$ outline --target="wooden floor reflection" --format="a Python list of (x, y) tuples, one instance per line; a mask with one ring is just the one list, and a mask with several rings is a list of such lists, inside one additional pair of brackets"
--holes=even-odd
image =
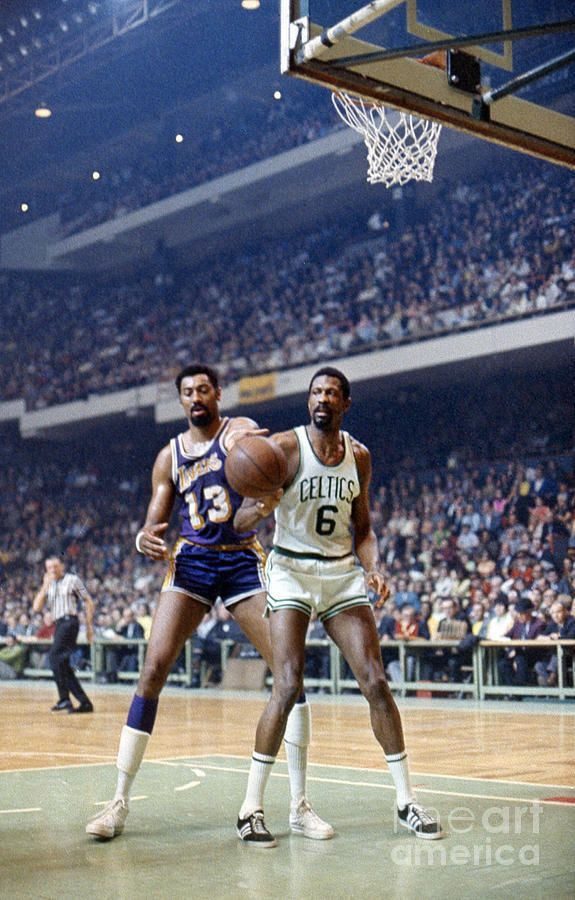
[[(546, 701), (529, 702), (495, 701), (479, 704), (468, 700), (416, 699), (399, 701), (412, 771), (475, 778), (492, 778), (533, 783), (573, 784), (575, 747), (575, 703)], [(129, 688), (89, 688), (96, 709), (93, 715), (72, 716), (49, 712), (55, 697), (53, 687), (20, 682), (1, 684), (2, 734), (0, 749), (0, 770), (114, 761), (120, 729), (124, 723), (132, 692)], [(250, 756), (258, 716), (266, 699), (263, 694), (223, 694), (216, 689), (200, 691), (170, 688), (162, 695), (157, 722), (147, 755), (149, 759), (198, 754)], [(371, 732), (367, 704), (357, 695), (334, 698), (312, 695), (313, 731), (310, 762), (372, 768), (384, 766), (380, 749)]]

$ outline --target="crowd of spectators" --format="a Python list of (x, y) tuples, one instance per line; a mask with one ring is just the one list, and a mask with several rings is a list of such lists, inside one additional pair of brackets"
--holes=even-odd
[[(499, 431), (493, 396), (480, 385), (485, 415), (493, 417), (492, 443), (483, 443), (478, 439), (486, 423), (478, 413), (464, 443), (458, 430), (441, 427), (432, 436), (424, 416), (397, 401), (386, 405), (386, 419), (370, 415), (370, 443), (376, 461), (383, 454), (387, 471), (376, 465), (371, 513), (392, 598), (377, 612), (381, 636), (402, 639), (448, 637), (462, 642), (458, 653), (430, 650), (425, 670), (429, 678), (460, 680), (471, 648), (470, 638), (503, 636), (525, 618), (536, 618), (539, 631), (550, 635), (569, 624), (575, 593), (575, 494), (570, 455), (570, 437), (558, 391), (538, 391), (544, 382), (531, 379), (531, 405), (522, 406), (520, 389), (509, 376), (507, 386), (511, 402), (506, 413), (516, 441)], [(0, 634), (28, 638), (49, 634), (49, 616), (32, 615), (31, 601), (41, 579), (43, 559), (52, 552), (62, 553), (67, 567), (78, 571), (96, 603), (95, 634), (103, 638), (147, 636), (164, 569), (134, 552), (133, 542), (147, 503), (149, 470), (155, 450), (146, 434), (107, 441), (105, 466), (96, 446), (44, 448), (42, 453), (25, 443), (3, 449), (5, 466), (0, 467), (0, 490), (5, 501), (0, 533), (1, 594), (0, 599)], [(242, 640), (223, 611), (217, 610), (204, 621), (193, 652), (197, 679), (202, 660), (208, 665), (215, 682), (219, 677), (218, 640)], [(527, 670), (503, 659), (500, 677), (516, 684), (537, 677), (540, 683), (553, 684), (552, 660), (542, 643), (542, 651), (528, 661)], [(446, 409), (464, 422), (464, 408), (476, 404), (468, 389), (445, 397), (444, 404), (421, 400), (440, 426)], [(137, 668), (137, 648), (107, 647), (106, 679)], [(325, 671), (326, 652), (321, 648), (310, 656), (308, 674)], [(397, 679), (397, 652), (383, 650), (390, 677)], [(268, 548), (272, 537), (270, 520), (261, 528), (261, 539)], [(321, 626), (312, 622), (310, 636), (321, 636)], [(89, 665), (86, 653), (76, 660), (78, 666)], [(522, 431), (519, 425), (528, 415), (532, 423)]]
[[(47, 183), (27, 214), (29, 219), (58, 212), (60, 217), (60, 236), (63, 237), (120, 217), (138, 209), (319, 138), (342, 126), (323, 94), (300, 83), (297, 92), (282, 92), (276, 101), (271, 94), (267, 102), (256, 96), (243, 95), (240, 115), (232, 100), (221, 100), (219, 110), (212, 104), (208, 119), (181, 105), (173, 112), (167, 111), (161, 122), (150, 122), (97, 148), (98, 178), (80, 177), (73, 159), (63, 168), (69, 176), (67, 189), (51, 190)], [(15, 227), (22, 223), (16, 211), (19, 205), (15, 199), (6, 203), (4, 228)], [(13, 217), (8, 216), (10, 204), (14, 209)], [(82, 160), (81, 172), (87, 168)]]
[(242, 106), (241, 120), (212, 114), (208, 132), (203, 134), (201, 126), (181, 135), (181, 142), (175, 142), (175, 133), (164, 128), (153, 141), (148, 140), (139, 152), (127, 152), (133, 142), (123, 140), (123, 156), (103, 168), (103, 177), (96, 182), (76, 184), (72, 190), (57, 198), (63, 235), (81, 231), (105, 221), (118, 218), (137, 209), (197, 186), (323, 136), (342, 124), (333, 120), (323, 121), (320, 113), (314, 109), (319, 103), (309, 104), (313, 94), (307, 91), (307, 102), (300, 91), (297, 98), (282, 96), (281, 102), (270, 101), (269, 106), (246, 98)]
[(0, 400), (25, 399), (27, 408), (35, 409), (171, 378), (174, 369), (195, 357), (217, 366), (225, 383), (247, 374), (291, 367), (524, 316), (541, 314), (573, 304), (575, 297), (575, 252), (573, 242), (574, 183), (560, 169), (525, 161), (520, 169), (480, 183), (450, 185), (424, 212), (375, 233), (363, 221), (329, 222), (322, 231), (260, 247), (259, 251), (222, 259), (190, 272), (174, 272), (158, 281), (153, 271), (131, 281), (94, 283), (85, 279), (55, 283), (6, 273), (0, 276)]

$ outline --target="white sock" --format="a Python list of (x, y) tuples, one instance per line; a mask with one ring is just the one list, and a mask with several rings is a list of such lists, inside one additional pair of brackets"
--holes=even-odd
[(307, 749), (311, 739), (311, 711), (308, 702), (306, 702), (295, 704), (288, 718), (284, 739), (289, 778), (291, 801), (298, 804), (306, 795), (307, 757)]
[(414, 802), (415, 798), (411, 784), (407, 755), (404, 750), (400, 753), (385, 756), (388, 767), (396, 788), (397, 802), (398, 809), (403, 809), (410, 803)]
[(242, 819), (246, 818), (257, 809), (263, 809), (263, 802), (265, 789), (270, 775), (272, 767), (275, 761), (275, 757), (260, 754), (254, 751), (251, 763), (246, 794), (238, 816)]
[(149, 733), (136, 730), (125, 724), (121, 733), (116, 765), (118, 771), (116, 791), (114, 800), (121, 799), (127, 803), (133, 782), (141, 764), (150, 735)]

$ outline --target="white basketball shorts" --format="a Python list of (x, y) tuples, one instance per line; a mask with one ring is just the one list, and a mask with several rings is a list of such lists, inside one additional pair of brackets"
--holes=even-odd
[(291, 555), (284, 555), (285, 551), (275, 548), (270, 552), (266, 565), (267, 603), (266, 614), (282, 609), (298, 609), (310, 616), (314, 608), (319, 620), (324, 621), (347, 609), (358, 606), (371, 606), (367, 594), (363, 569), (356, 562), (352, 554), (340, 559), (323, 559)]

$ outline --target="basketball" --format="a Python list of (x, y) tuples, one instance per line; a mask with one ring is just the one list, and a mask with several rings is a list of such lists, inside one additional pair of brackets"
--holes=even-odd
[(281, 448), (270, 439), (262, 436), (251, 435), (241, 439), (233, 446), (225, 462), (225, 471), (226, 477), (231, 487), (242, 496), (257, 499), (274, 492), (282, 486), (287, 476), (287, 460)]

